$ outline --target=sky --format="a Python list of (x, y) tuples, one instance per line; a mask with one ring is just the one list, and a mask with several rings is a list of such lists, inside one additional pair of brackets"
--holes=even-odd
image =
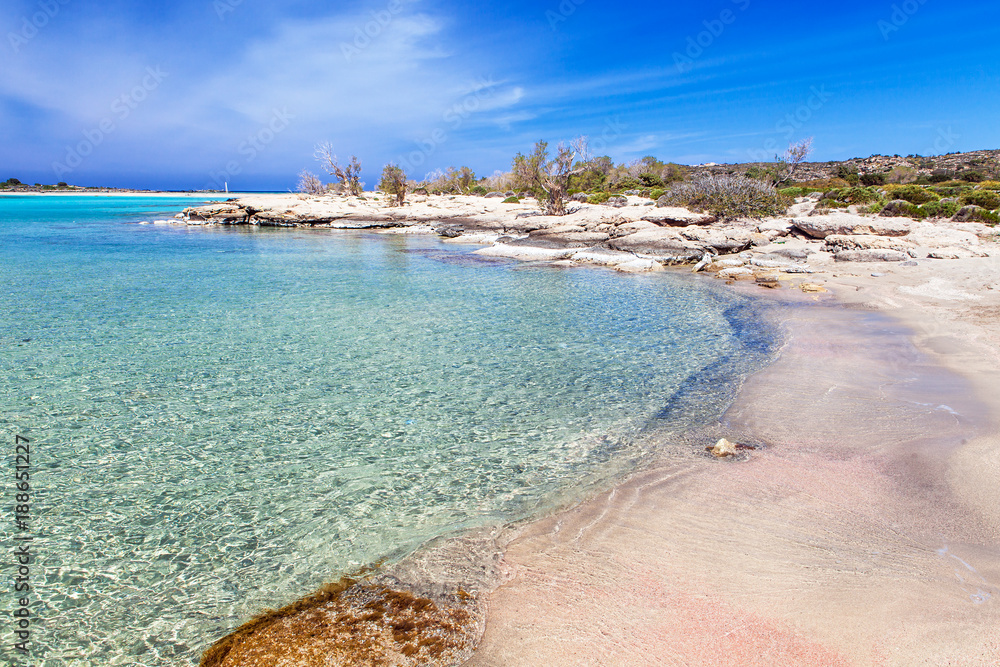
[(807, 4), (761, 0), (615, 3), (603, 0), (547, 0), (463, 3), (446, 0), (313, 1), (215, 0), (5, 0), (0, 7), (0, 180), (159, 189), (290, 190), (303, 169), (323, 173), (313, 154), (318, 143), (330, 141), (342, 162), (357, 154), (370, 189), (386, 163), (400, 164), (417, 181), (433, 170), (469, 165), (479, 176), (510, 168), (512, 156), (544, 139), (552, 145), (586, 134), (594, 152), (624, 163), (648, 155), (684, 164), (768, 161), (794, 141), (814, 137), (813, 160), (838, 160), (875, 154), (930, 155), (1000, 147), (1000, 2), (963, 0), (856, 1)]

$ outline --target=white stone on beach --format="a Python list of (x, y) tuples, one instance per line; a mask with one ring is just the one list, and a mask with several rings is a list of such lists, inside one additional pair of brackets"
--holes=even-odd
[(736, 455), (737, 451), (736, 445), (724, 438), (722, 438), (709, 450), (712, 455), (718, 458), (722, 458)]
[(735, 267), (733, 268), (727, 268), (720, 270), (717, 274), (718, 278), (729, 279), (752, 279), (754, 275), (753, 271), (751, 269), (743, 267)]
[(645, 258), (635, 258), (633, 260), (616, 265), (615, 269), (620, 272), (631, 273), (638, 273), (664, 270), (664, 268), (660, 263), (654, 260)]

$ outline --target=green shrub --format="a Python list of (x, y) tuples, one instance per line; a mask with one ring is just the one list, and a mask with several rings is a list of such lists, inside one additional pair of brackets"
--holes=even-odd
[(663, 195), (665, 191), (662, 189), (657, 188), (652, 190), (649, 194), (649, 197), (654, 200), (656, 200)]
[(991, 180), (987, 181), (983, 181), (978, 184), (979, 189), (992, 190), (1000, 190), (1000, 181)]
[(817, 204), (817, 208), (838, 209), (848, 208), (849, 204), (840, 200), (831, 198), (822, 198)]
[(588, 203), (593, 204), (601, 204), (606, 202), (610, 199), (611, 195), (606, 192), (602, 192), (595, 194), (591, 195), (588, 199)]
[(470, 194), (475, 195), (481, 196), (485, 196), (488, 192), (486, 187), (479, 185), (475, 185), (470, 190)]
[(932, 192), (927, 189), (917, 185), (907, 184), (909, 185), (887, 185), (884, 189), (891, 198), (904, 200), (914, 204), (919, 205), (939, 200), (940, 196)]
[(505, 199), (504, 199), (502, 203), (520, 203), (520, 199), (516, 196), (512, 196)]
[(860, 183), (865, 186), (878, 186), (885, 185), (887, 178), (887, 174), (883, 173), (866, 173), (860, 175), (859, 178)]
[(927, 217), (942, 218), (950, 218), (956, 214), (960, 208), (959, 204), (955, 202), (949, 202), (933, 201), (923, 204), (920, 208), (926, 213)]
[(884, 209), (886, 205), (886, 201), (878, 201), (867, 206), (860, 208), (859, 211), (864, 214), (870, 214), (879, 215)]
[(954, 220), (964, 222), (981, 222), (991, 225), (995, 225), (1000, 222), (1000, 215), (996, 212), (992, 212), (973, 205), (964, 207), (954, 216)]
[(802, 197), (813, 192), (821, 192), (822, 190), (818, 188), (798, 186), (785, 188), (781, 189), (780, 188), (779, 193), (786, 197), (793, 198)]
[(665, 185), (663, 179), (658, 175), (651, 173), (643, 173), (638, 176), (643, 185), (650, 188), (659, 187), (661, 188)]
[(928, 188), (930, 191), (943, 197), (953, 197), (961, 195), (972, 190), (972, 186), (965, 185), (957, 187), (947, 186), (933, 186)]
[(720, 218), (729, 219), (744, 217), (749, 218), (760, 218), (780, 215), (786, 212), (791, 201), (779, 193), (772, 185), (745, 176), (731, 175), (712, 176), (704, 174), (692, 180), (671, 185), (657, 204), (686, 207), (691, 210), (707, 212)]
[(856, 167), (846, 164), (838, 164), (834, 171), (834, 176), (845, 181), (850, 185), (858, 185), (860, 178)]
[(952, 180), (954, 175), (953, 173), (945, 170), (935, 170), (927, 179), (932, 183), (942, 183), (947, 182)]
[(804, 187), (813, 189), (816, 191), (827, 191), (833, 189), (837, 189), (850, 187), (852, 183), (840, 178), (829, 178), (827, 179), (814, 179), (795, 183), (799, 187)]
[(929, 216), (928, 212), (919, 206), (905, 200), (897, 199), (886, 204), (880, 213), (881, 216), (888, 217), (907, 217), (915, 219), (923, 219)]
[(965, 171), (958, 174), (958, 178), (964, 181), (972, 183), (977, 183), (984, 180), (984, 176), (981, 172), (973, 170)]
[(963, 194), (960, 198), (961, 203), (967, 205), (976, 205), (988, 210), (992, 210), (1000, 208), (1000, 192), (992, 190), (974, 190)]
[(866, 204), (884, 199), (875, 188), (867, 187), (850, 187), (831, 190), (824, 194), (824, 199), (833, 200), (845, 204)]

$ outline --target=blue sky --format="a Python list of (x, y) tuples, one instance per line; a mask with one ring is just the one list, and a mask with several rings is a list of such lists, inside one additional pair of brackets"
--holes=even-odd
[(737, 0), (619, 4), (601, 0), (471, 3), (431, 0), (346, 1), (180, 0), (171, 3), (115, 0), (4, 0), (0, 14), (0, 179), (148, 188), (195, 189), (229, 184), (230, 189), (290, 189), (303, 168), (319, 171), (312, 155), (316, 143), (329, 139), (341, 157), (360, 156), (370, 186), (386, 162), (399, 162), (417, 179), (436, 168), (467, 165), (483, 176), (509, 167), (511, 156), (543, 138), (553, 143), (585, 134), (598, 151), (623, 162), (649, 154), (679, 163), (738, 162), (771, 157), (793, 140), (814, 136), (814, 160), (833, 160), (875, 154), (924, 154), (1000, 147), (1000, 7), (996, 2), (948, 1), (798, 3)]

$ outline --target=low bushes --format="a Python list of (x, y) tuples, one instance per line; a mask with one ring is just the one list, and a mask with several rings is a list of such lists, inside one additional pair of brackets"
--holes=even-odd
[(979, 206), (988, 210), (992, 210), (1000, 208), (1000, 192), (992, 190), (978, 190), (978, 189), (963, 193), (960, 197), (961, 204)]
[(970, 205), (960, 209), (953, 219), (962, 222), (980, 222), (991, 225), (995, 225), (1000, 223), (1000, 213), (992, 212), (978, 206)]
[(794, 198), (802, 197), (813, 192), (822, 192), (823, 190), (819, 188), (799, 186), (785, 188), (781, 189), (778, 192), (785, 197)]
[(888, 196), (893, 199), (907, 201), (913, 204), (919, 205), (939, 200), (941, 196), (918, 185), (887, 185), (884, 189)]
[(735, 176), (723, 175), (719, 176), (703, 175), (692, 180), (671, 185), (659, 200), (668, 205), (684, 207), (694, 211), (707, 212), (720, 218), (731, 219), (740, 217), (757, 218), (780, 215), (786, 212), (791, 201), (778, 192), (772, 185), (744, 176)]
[(859, 176), (860, 184), (864, 186), (880, 186), (886, 184), (887, 180), (887, 173), (866, 173)]
[(883, 217), (906, 217), (919, 220), (929, 217), (928, 212), (917, 205), (902, 199), (897, 199), (890, 202), (884, 206), (879, 215)]
[(922, 205), (920, 208), (927, 213), (927, 217), (940, 218), (950, 218), (956, 214), (961, 207), (957, 202), (951, 201), (934, 201)]

